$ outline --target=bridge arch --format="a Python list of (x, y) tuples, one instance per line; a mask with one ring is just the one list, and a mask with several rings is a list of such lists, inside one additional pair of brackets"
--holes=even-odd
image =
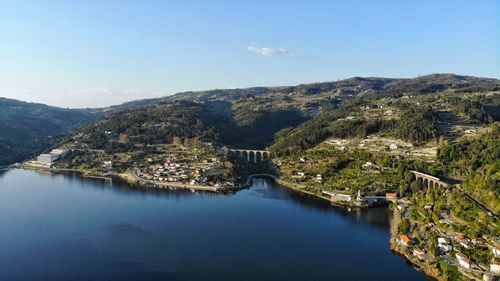
[(233, 149), (225, 148), (226, 153), (231, 153), (237, 157), (241, 158), (249, 162), (257, 163), (265, 160), (269, 160), (271, 158), (271, 154), (270, 151), (263, 150), (243, 149)]
[(415, 180), (420, 187), (429, 189), (434, 188), (442, 188), (448, 186), (449, 184), (441, 180), (440, 178), (423, 173), (416, 171), (411, 171), (411, 173), (415, 176)]
[(259, 151), (258, 150), (255, 154), (255, 162), (259, 162), (263, 161), (263, 152)]
[(256, 163), (256, 156), (254, 151), (249, 151), (249, 156), (248, 160), (249, 162), (253, 162)]

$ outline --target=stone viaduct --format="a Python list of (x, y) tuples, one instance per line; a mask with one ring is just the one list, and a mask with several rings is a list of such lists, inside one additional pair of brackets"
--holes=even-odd
[(257, 163), (258, 162), (263, 161), (267, 159), (270, 159), (271, 155), (270, 151), (263, 150), (243, 149), (229, 149), (228, 147), (227, 152), (232, 153), (237, 156), (247, 160), (249, 162)]
[(421, 172), (415, 171), (411, 171), (414, 175), (418, 184), (424, 187), (431, 188), (440, 188), (445, 187), (450, 185), (439, 178)]

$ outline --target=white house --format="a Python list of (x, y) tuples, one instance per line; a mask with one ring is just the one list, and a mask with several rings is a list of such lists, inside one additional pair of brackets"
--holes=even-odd
[(492, 251), (495, 257), (496, 257), (500, 256), (500, 246), (496, 245), (494, 245), (492, 249)]
[(500, 274), (500, 262), (496, 260), (493, 260), (490, 266), (490, 271), (496, 274)]
[(465, 255), (461, 253), (457, 252), (455, 255), (458, 261), (459, 265), (463, 267), (464, 268), (469, 269), (471, 268), (473, 264), (471, 260)]
[(390, 144), (389, 147), (392, 151), (393, 150), (398, 149), (398, 145), (393, 143), (394, 144)]
[(427, 256), (426, 252), (423, 249), (419, 248), (414, 248), (413, 251), (413, 255), (417, 256), (420, 260), (424, 260)]
[(316, 180), (317, 182), (322, 183), (323, 181), (322, 175), (321, 174), (317, 174), (316, 176)]
[(444, 252), (448, 252), (452, 250), (453, 248), (451, 244), (450, 243), (450, 239), (442, 237), (439, 237), (438, 240), (438, 247), (444, 251)]
[(53, 150), (49, 153), (54, 154), (60, 155), (62, 154), (66, 151), (65, 150), (61, 148), (56, 148), (58, 149), (51, 149)]
[(460, 245), (466, 249), (470, 249), (471, 247), (471, 243), (470, 245), (471, 239), (469, 237), (462, 235), (458, 235), (456, 238)]

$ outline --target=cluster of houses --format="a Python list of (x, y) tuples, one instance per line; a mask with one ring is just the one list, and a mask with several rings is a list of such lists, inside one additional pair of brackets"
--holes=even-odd
[[(412, 254), (420, 260), (426, 260), (429, 256), (424, 249), (417, 246), (413, 238), (406, 234), (401, 234), (397, 241), (398, 245), (408, 247), (413, 247)], [(452, 238), (464, 249), (470, 249), (475, 246), (486, 246), (486, 240), (480, 237), (472, 239), (464, 235), (456, 235)], [(455, 256), (457, 264), (462, 268), (467, 269), (475, 269), (477, 267), (473, 260), (468, 256), (462, 252), (455, 250)], [(500, 248), (496, 243), (493, 245), (488, 245), (492, 250), (494, 258), (491, 262), (489, 270), (491, 274), (500, 275), (500, 263), (498, 259), (500, 256)], [(438, 248), (443, 255), (450, 252), (454, 249), (451, 242), (451, 239), (446, 237), (438, 237), (437, 240), (438, 244)]]
[(138, 169), (137, 176), (142, 179), (150, 181), (167, 183), (170, 182), (175, 183), (179, 182), (188, 183), (192, 185), (208, 185), (218, 187), (224, 185), (234, 185), (234, 181), (229, 181), (221, 182), (221, 180), (213, 180), (213, 175), (218, 173), (224, 168), (220, 164), (222, 160), (218, 157), (210, 157), (212, 158), (202, 160), (202, 163), (207, 164), (213, 164), (202, 168), (198, 167), (193, 163), (178, 162), (175, 155), (170, 155), (166, 157), (164, 164), (152, 164)]
[(147, 180), (162, 182), (179, 182), (188, 180), (193, 169), (192, 165), (185, 163), (169, 163), (167, 162), (163, 165), (159, 164), (155, 164), (144, 167), (139, 170), (138, 176)]

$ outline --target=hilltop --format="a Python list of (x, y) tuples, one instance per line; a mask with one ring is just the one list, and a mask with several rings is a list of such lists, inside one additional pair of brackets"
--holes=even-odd
[[(426, 135), (435, 137), (439, 134), (451, 140), (456, 137), (451, 133), (463, 119), (452, 110), (462, 106), (461, 112), (473, 110), (478, 111), (488, 118), (498, 119), (497, 95), (492, 96), (495, 101), (481, 97), (468, 106), (460, 101), (463, 96), (496, 93), (500, 90), (500, 83), (498, 79), (482, 78), (449, 74), (433, 74), (410, 79), (406, 78), (355, 77), (338, 81), (276, 87), (257, 87), (242, 89), (223, 89), (194, 92), (184, 92), (161, 98), (139, 100), (105, 108), (91, 109), (64, 109), (3, 99), (0, 117), (5, 128), (1, 137), (3, 150), (2, 161), (3, 165), (24, 159), (31, 154), (44, 148), (52, 136), (63, 134), (78, 125), (98, 119), (97, 123), (91, 123), (81, 128), (79, 133), (88, 135), (89, 139), (98, 140), (103, 131), (108, 130), (117, 135), (123, 134), (131, 136), (130, 143), (167, 142), (175, 135), (182, 137), (194, 137), (216, 142), (233, 147), (262, 148), (270, 146), (276, 149), (281, 145), (297, 147), (298, 142), (307, 142), (310, 147), (334, 135), (324, 131), (332, 121), (348, 117), (348, 111), (359, 111), (360, 106), (380, 106), (382, 99), (391, 99), (397, 103), (409, 97), (425, 98), (439, 95), (457, 97), (455, 108), (436, 113), (441, 121)], [(373, 128), (362, 128), (376, 125), (385, 127), (390, 121), (381, 122), (377, 118), (365, 117), (371, 120), (367, 124), (362, 125), (363, 119), (344, 123), (356, 129), (370, 133)], [(174, 115), (182, 113), (182, 117), (170, 121), (165, 118), (157, 119), (167, 108), (174, 111), (167, 113)], [(155, 126), (161, 126), (163, 137), (159, 138), (149, 134), (154, 131)], [(284, 143), (279, 138), (281, 129), (283, 134), (292, 136)], [(136, 124), (139, 119), (145, 125), (139, 131)], [(192, 106), (204, 114), (188, 112)], [(198, 128), (184, 126), (192, 126), (191, 120), (196, 120)], [(424, 135), (416, 137), (426, 142), (429, 138)], [(448, 120), (452, 126), (447, 129), (444, 120)], [(402, 137), (410, 141), (409, 131)], [(91, 130), (96, 125), (101, 131)], [(183, 131), (178, 131), (179, 127), (186, 127)], [(309, 126), (313, 131), (303, 130)], [(118, 119), (121, 126), (115, 127)], [(78, 135), (78, 129), (71, 134)], [(183, 119), (193, 119), (184, 123)], [(291, 132), (287, 132), (292, 128), (298, 128)], [(411, 131), (417, 128), (407, 128)], [(304, 137), (300, 136), (302, 130)]]

